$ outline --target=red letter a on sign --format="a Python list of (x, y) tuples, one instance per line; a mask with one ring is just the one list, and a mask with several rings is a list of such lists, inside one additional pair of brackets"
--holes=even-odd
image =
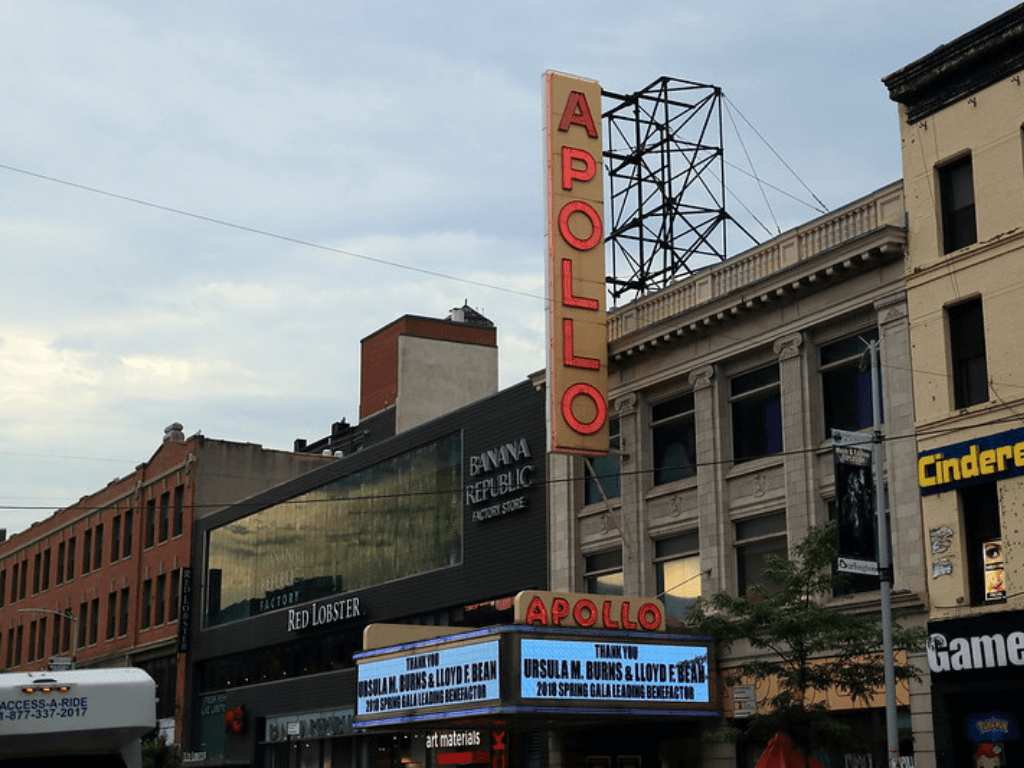
[(561, 132), (566, 132), (570, 125), (579, 125), (584, 127), (589, 138), (597, 138), (598, 134), (585, 94), (573, 90), (569, 95), (558, 129)]

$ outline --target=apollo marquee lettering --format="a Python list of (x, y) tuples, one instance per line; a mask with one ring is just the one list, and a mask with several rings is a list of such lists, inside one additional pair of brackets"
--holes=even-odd
[(515, 622), (534, 626), (573, 627), (643, 631), (659, 631), (664, 629), (664, 609), (661, 601), (638, 598), (530, 591), (518, 593), (515, 599)]

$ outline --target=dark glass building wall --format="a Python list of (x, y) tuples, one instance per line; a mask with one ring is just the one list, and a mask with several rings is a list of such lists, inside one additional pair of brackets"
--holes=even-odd
[(206, 626), (213, 626), (336, 593), (374, 585), (460, 563), (462, 559), (461, 435), (452, 434), (210, 531), (208, 549), (208, 585)]

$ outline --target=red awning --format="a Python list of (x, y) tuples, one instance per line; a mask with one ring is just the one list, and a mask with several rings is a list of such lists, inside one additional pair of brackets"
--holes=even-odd
[[(780, 732), (773, 737), (759, 759), (756, 768), (805, 768), (805, 756), (802, 750), (795, 746), (787, 735)], [(810, 757), (806, 764), (806, 768), (824, 768), (816, 758)]]

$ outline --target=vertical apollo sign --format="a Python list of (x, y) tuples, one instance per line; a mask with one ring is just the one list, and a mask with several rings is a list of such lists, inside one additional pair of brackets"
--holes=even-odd
[(547, 282), (547, 311), (549, 340), (547, 373), (549, 446), (552, 451), (600, 456), (608, 452), (607, 359), (607, 329), (605, 303), (604, 202), (600, 98), (601, 92), (598, 82), (548, 71), (545, 75), (546, 98)]

